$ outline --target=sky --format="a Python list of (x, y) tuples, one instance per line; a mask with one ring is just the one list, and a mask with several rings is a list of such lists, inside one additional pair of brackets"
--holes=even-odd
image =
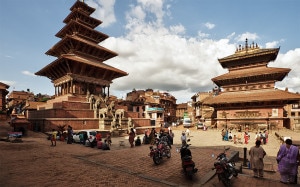
[[(216, 86), (210, 79), (228, 72), (219, 65), (218, 59), (234, 54), (237, 45), (244, 45), (246, 37), (250, 43), (255, 42), (262, 48), (275, 48), (280, 47), (280, 51), (275, 61), (269, 63), (268, 67), (276, 67), (291, 68), (290, 72), (284, 80), (275, 84), (276, 88), (283, 90), (287, 87), (290, 92), (300, 92), (300, 21), (299, 0), (193, 0), (83, 0), (90, 6), (97, 9), (91, 16), (104, 22), (95, 29), (106, 34), (110, 37), (98, 44), (119, 54), (118, 56), (103, 62), (126, 72), (130, 75), (113, 80), (110, 89), (110, 94), (125, 99), (127, 93), (133, 90), (146, 89), (150, 88), (155, 91), (168, 92), (177, 99), (177, 104), (190, 101), (192, 96), (199, 92), (209, 92)], [(46, 77), (37, 76), (34, 74), (57, 58), (44, 54), (61, 39), (54, 36), (66, 25), (62, 22), (70, 12), (70, 8), (77, 0), (0, 0), (0, 81), (10, 86), (9, 91), (24, 91), (28, 89), (35, 94), (43, 94), (54, 95), (55, 90), (51, 80)]]

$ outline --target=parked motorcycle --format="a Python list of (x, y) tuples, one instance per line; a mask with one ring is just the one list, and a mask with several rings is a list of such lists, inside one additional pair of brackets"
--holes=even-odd
[(229, 187), (231, 184), (231, 179), (233, 176), (236, 177), (238, 176), (238, 172), (235, 168), (235, 163), (233, 162), (229, 162), (226, 156), (226, 151), (227, 151), (231, 148), (224, 148), (224, 151), (217, 156), (217, 160), (214, 164), (214, 168), (211, 168), (216, 170), (216, 173), (218, 176), (219, 181), (223, 181), (221, 182), (227, 187)]
[(192, 179), (194, 174), (199, 170), (196, 167), (195, 169), (195, 164), (193, 160), (192, 161), (192, 156), (191, 152), (188, 146), (192, 144), (188, 144), (185, 142), (184, 141), (180, 150), (181, 157), (182, 163), (182, 167), (185, 174), (189, 179)]
[(171, 153), (170, 148), (166, 140), (163, 138), (160, 139), (156, 138), (155, 143), (156, 147), (152, 146), (148, 147), (150, 148), (150, 151), (149, 156), (152, 157), (153, 161), (156, 165), (159, 165), (164, 157), (170, 158), (171, 157)]

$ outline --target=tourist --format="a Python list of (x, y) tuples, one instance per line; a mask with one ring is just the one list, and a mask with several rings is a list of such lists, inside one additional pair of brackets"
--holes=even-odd
[(52, 128), (51, 141), (51, 146), (56, 146), (56, 140), (57, 132), (53, 129)]
[(261, 141), (261, 138), (260, 133), (256, 132), (255, 139), (256, 142), (258, 140)]
[(135, 133), (133, 128), (132, 127), (129, 133), (129, 142), (131, 146), (132, 149), (134, 147), (134, 143)]
[(155, 128), (152, 128), (152, 129), (149, 136), (151, 146), (152, 145), (154, 145), (156, 136), (157, 136), (157, 132), (156, 132)]
[(111, 134), (109, 131), (106, 135), (106, 141), (109, 146), (111, 146), (112, 142), (111, 138)]
[(237, 144), (237, 139), (236, 135), (234, 135), (233, 140), (234, 144)]
[(110, 147), (106, 139), (105, 139), (104, 143), (102, 145), (102, 150), (110, 150)]
[(102, 136), (100, 132), (97, 132), (96, 135), (96, 140), (97, 142), (102, 140)]
[(181, 137), (181, 141), (183, 146), (184, 144), (185, 143), (187, 142), (187, 138), (185, 132), (183, 131)]
[(150, 143), (148, 133), (148, 129), (146, 129), (144, 133), (143, 142), (143, 144), (149, 144)]
[(171, 145), (173, 145), (173, 142), (174, 134), (172, 130), (170, 130), (168, 134), (168, 138)]
[(297, 164), (297, 160), (299, 159), (299, 150), (297, 146), (292, 145), (292, 140), (290, 139), (286, 139), (285, 144), (283, 144), (281, 145), (277, 155), (278, 169), (280, 173), (281, 177), (280, 182), (283, 183), (288, 184), (286, 183), (296, 184), (297, 178), (297, 174), (299, 161)]
[(222, 140), (223, 142), (224, 140), (224, 138), (226, 133), (224, 129), (223, 128), (221, 132)]
[(259, 145), (261, 145), (261, 141), (257, 140), (255, 143), (255, 146), (251, 147), (249, 152), (250, 158), (250, 165), (253, 171), (254, 175), (254, 177), (263, 177), (263, 172), (264, 164), (263, 159), (266, 154), (266, 153), (262, 147)]
[(85, 143), (84, 137), (84, 133), (80, 133), (79, 136), (80, 143), (84, 145)]
[(137, 136), (137, 139), (135, 141), (135, 146), (140, 146), (141, 144), (141, 140), (139, 136)]
[(265, 144), (269, 143), (268, 142), (268, 131), (266, 130), (264, 131), (265, 137)]
[(249, 137), (247, 132), (245, 130), (244, 135), (244, 143), (247, 144), (248, 144)]
[(189, 126), (186, 130), (186, 136), (189, 137), (190, 137), (190, 133)]
[(83, 135), (83, 145), (86, 145), (86, 140), (87, 142), (88, 138), (87, 132), (84, 132)]
[(238, 142), (239, 143), (243, 144), (242, 139), (242, 133), (240, 131), (237, 136)]
[(228, 134), (228, 137), (229, 141), (232, 141), (232, 137), (233, 139), (232, 135), (231, 130)]
[(263, 144), (266, 144), (266, 138), (265, 131), (263, 131), (263, 133), (261, 135), (261, 140)]
[(68, 135), (67, 145), (68, 144), (72, 144), (73, 140), (73, 130), (71, 126), (69, 124), (67, 129)]

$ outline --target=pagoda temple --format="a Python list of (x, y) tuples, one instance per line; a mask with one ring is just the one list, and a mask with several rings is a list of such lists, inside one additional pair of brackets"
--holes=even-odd
[(88, 91), (91, 94), (98, 94), (109, 95), (109, 88), (112, 80), (127, 75), (127, 73), (103, 63), (105, 61), (116, 56), (118, 54), (97, 44), (108, 38), (108, 36), (94, 29), (102, 23), (102, 22), (90, 16), (95, 10), (95, 9), (80, 1), (76, 1), (74, 5), (70, 8), (71, 12), (63, 21), (66, 24), (55, 36), (62, 39), (45, 53), (47, 54), (58, 58), (57, 59), (34, 74), (47, 77), (53, 82), (55, 89), (55, 95), (57, 96), (69, 94), (73, 94), (86, 95)]
[(109, 89), (114, 79), (129, 75), (127, 73), (104, 63), (107, 60), (117, 56), (118, 54), (98, 44), (108, 38), (108, 36), (94, 29), (103, 22), (90, 16), (96, 10), (82, 1), (77, 0), (70, 9), (71, 11), (67, 17), (62, 21), (66, 24), (55, 36), (62, 39), (45, 53), (58, 58), (34, 74), (40, 76), (44, 76), (49, 78), (53, 84), (55, 89), (55, 95), (54, 99), (49, 100), (43, 105), (37, 106), (37, 111), (29, 111), (27, 115), (28, 120), (32, 123), (34, 129), (41, 131), (49, 131), (58, 126), (69, 125), (76, 129), (95, 129), (110, 130), (111, 126), (110, 123), (104, 124), (104, 120), (100, 121), (99, 116), (100, 109), (104, 107), (106, 110), (110, 110), (111, 117), (115, 97), (110, 96)]
[(247, 38), (244, 46), (239, 46), (234, 54), (220, 59), (217, 59), (222, 67), (228, 69), (229, 72), (213, 78), (212, 80), (222, 91), (204, 102), (204, 104), (214, 107), (217, 116), (216, 121), (217, 128), (233, 128), (241, 130), (248, 129), (279, 129), (289, 126), (289, 121), (284, 110), (284, 106), (300, 100), (300, 94), (293, 93), (275, 88), (275, 83), (278, 81), (282, 81), (292, 69), (286, 68), (282, 68), (268, 67), (269, 62), (274, 61), (277, 57), (280, 48), (261, 49), (258, 45), (253, 43), (249, 45)]

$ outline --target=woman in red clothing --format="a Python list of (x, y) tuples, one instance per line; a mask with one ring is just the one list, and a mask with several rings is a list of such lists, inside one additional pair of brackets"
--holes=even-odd
[(244, 135), (245, 144), (248, 144), (249, 137), (247, 132), (245, 132)]

